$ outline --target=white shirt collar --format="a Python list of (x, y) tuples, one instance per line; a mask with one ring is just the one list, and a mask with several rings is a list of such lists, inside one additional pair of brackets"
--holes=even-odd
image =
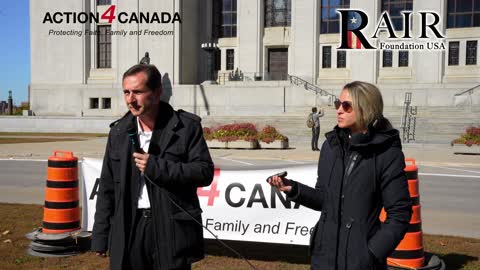
[(136, 117), (137, 125), (137, 134), (140, 135), (148, 135), (152, 133), (152, 131), (148, 132), (145, 132), (142, 127), (139, 121), (139, 117)]

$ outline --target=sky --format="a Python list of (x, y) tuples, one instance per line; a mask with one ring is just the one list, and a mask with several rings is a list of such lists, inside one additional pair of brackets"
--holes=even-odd
[(0, 8), (0, 31), (2, 38), (0, 41), (0, 100), (8, 100), (8, 91), (12, 90), (14, 104), (19, 105), (23, 101), (28, 101), (28, 86), (30, 82), (30, 49), (29, 0), (17, 0), (13, 1), (2, 1)]

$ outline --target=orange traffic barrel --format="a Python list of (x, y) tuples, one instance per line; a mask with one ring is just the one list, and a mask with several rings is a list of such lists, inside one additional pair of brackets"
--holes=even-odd
[[(425, 263), (423, 244), (423, 236), (421, 224), (421, 212), (418, 179), (418, 169), (415, 160), (411, 158), (406, 158), (405, 160), (406, 164), (405, 171), (408, 181), (409, 194), (412, 201), (412, 207), (413, 213), (409, 225), (408, 231), (401, 242), (387, 259), (387, 264), (390, 266), (410, 269), (414, 267), (414, 269), (423, 267)], [(386, 218), (386, 213), (383, 208), (380, 215), (380, 219), (383, 223)]]
[(74, 231), (80, 229), (79, 191), (78, 188), (78, 159), (74, 156), (72, 152), (60, 151), (54, 151), (53, 156), (49, 157), (48, 161), (47, 178), (45, 194), (45, 199), (43, 223), (42, 232), (47, 233), (56, 234)]

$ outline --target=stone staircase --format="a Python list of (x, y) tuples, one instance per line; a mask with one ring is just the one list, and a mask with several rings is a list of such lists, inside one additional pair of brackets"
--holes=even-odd
[[(416, 140), (412, 143), (441, 144), (448, 144), (460, 134), (464, 132), (466, 127), (471, 126), (480, 126), (480, 108), (466, 107), (468, 108), (448, 107), (419, 107), (417, 115), (416, 134)], [(292, 113), (287, 113), (279, 115), (265, 116), (208, 116), (204, 117), (202, 122), (204, 127), (214, 127), (221, 124), (247, 122), (251, 122), (257, 125), (258, 130), (268, 124), (273, 126), (283, 134), (289, 137), (291, 146), (299, 148), (310, 148), (311, 130), (306, 127), (306, 117), (310, 108), (306, 108), (304, 114)], [(321, 134), (323, 134), (331, 130), (336, 124), (336, 112), (334, 108), (330, 107), (324, 107), (325, 112), (325, 116), (321, 118)], [(394, 127), (400, 130), (402, 111), (402, 107), (386, 107), (384, 111), (385, 117), (389, 119)], [(321, 135), (320, 140), (322, 141), (324, 137)]]
[[(471, 126), (480, 126), (480, 110), (472, 108), (444, 107), (426, 107), (424, 108), (419, 108), (417, 118), (417, 127), (416, 142), (421, 143), (449, 143), (454, 139), (458, 137), (461, 133), (465, 132), (465, 128)], [(399, 114), (393, 119), (394, 126), (399, 127), (401, 118)]]

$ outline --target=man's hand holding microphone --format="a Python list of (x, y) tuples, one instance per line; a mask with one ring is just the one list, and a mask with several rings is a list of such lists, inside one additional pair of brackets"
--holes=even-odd
[(140, 143), (138, 137), (136, 127), (133, 125), (128, 128), (127, 133), (129, 137), (131, 145), (133, 149), (133, 156), (135, 163), (136, 166), (140, 171), (143, 174), (147, 166), (147, 163), (149, 158), (149, 154), (144, 152), (140, 147)]
[(143, 174), (147, 166), (147, 163), (149, 158), (149, 154), (142, 151), (141, 152), (135, 152), (134, 151), (133, 156), (135, 163), (136, 167), (139, 169), (142, 174)]

